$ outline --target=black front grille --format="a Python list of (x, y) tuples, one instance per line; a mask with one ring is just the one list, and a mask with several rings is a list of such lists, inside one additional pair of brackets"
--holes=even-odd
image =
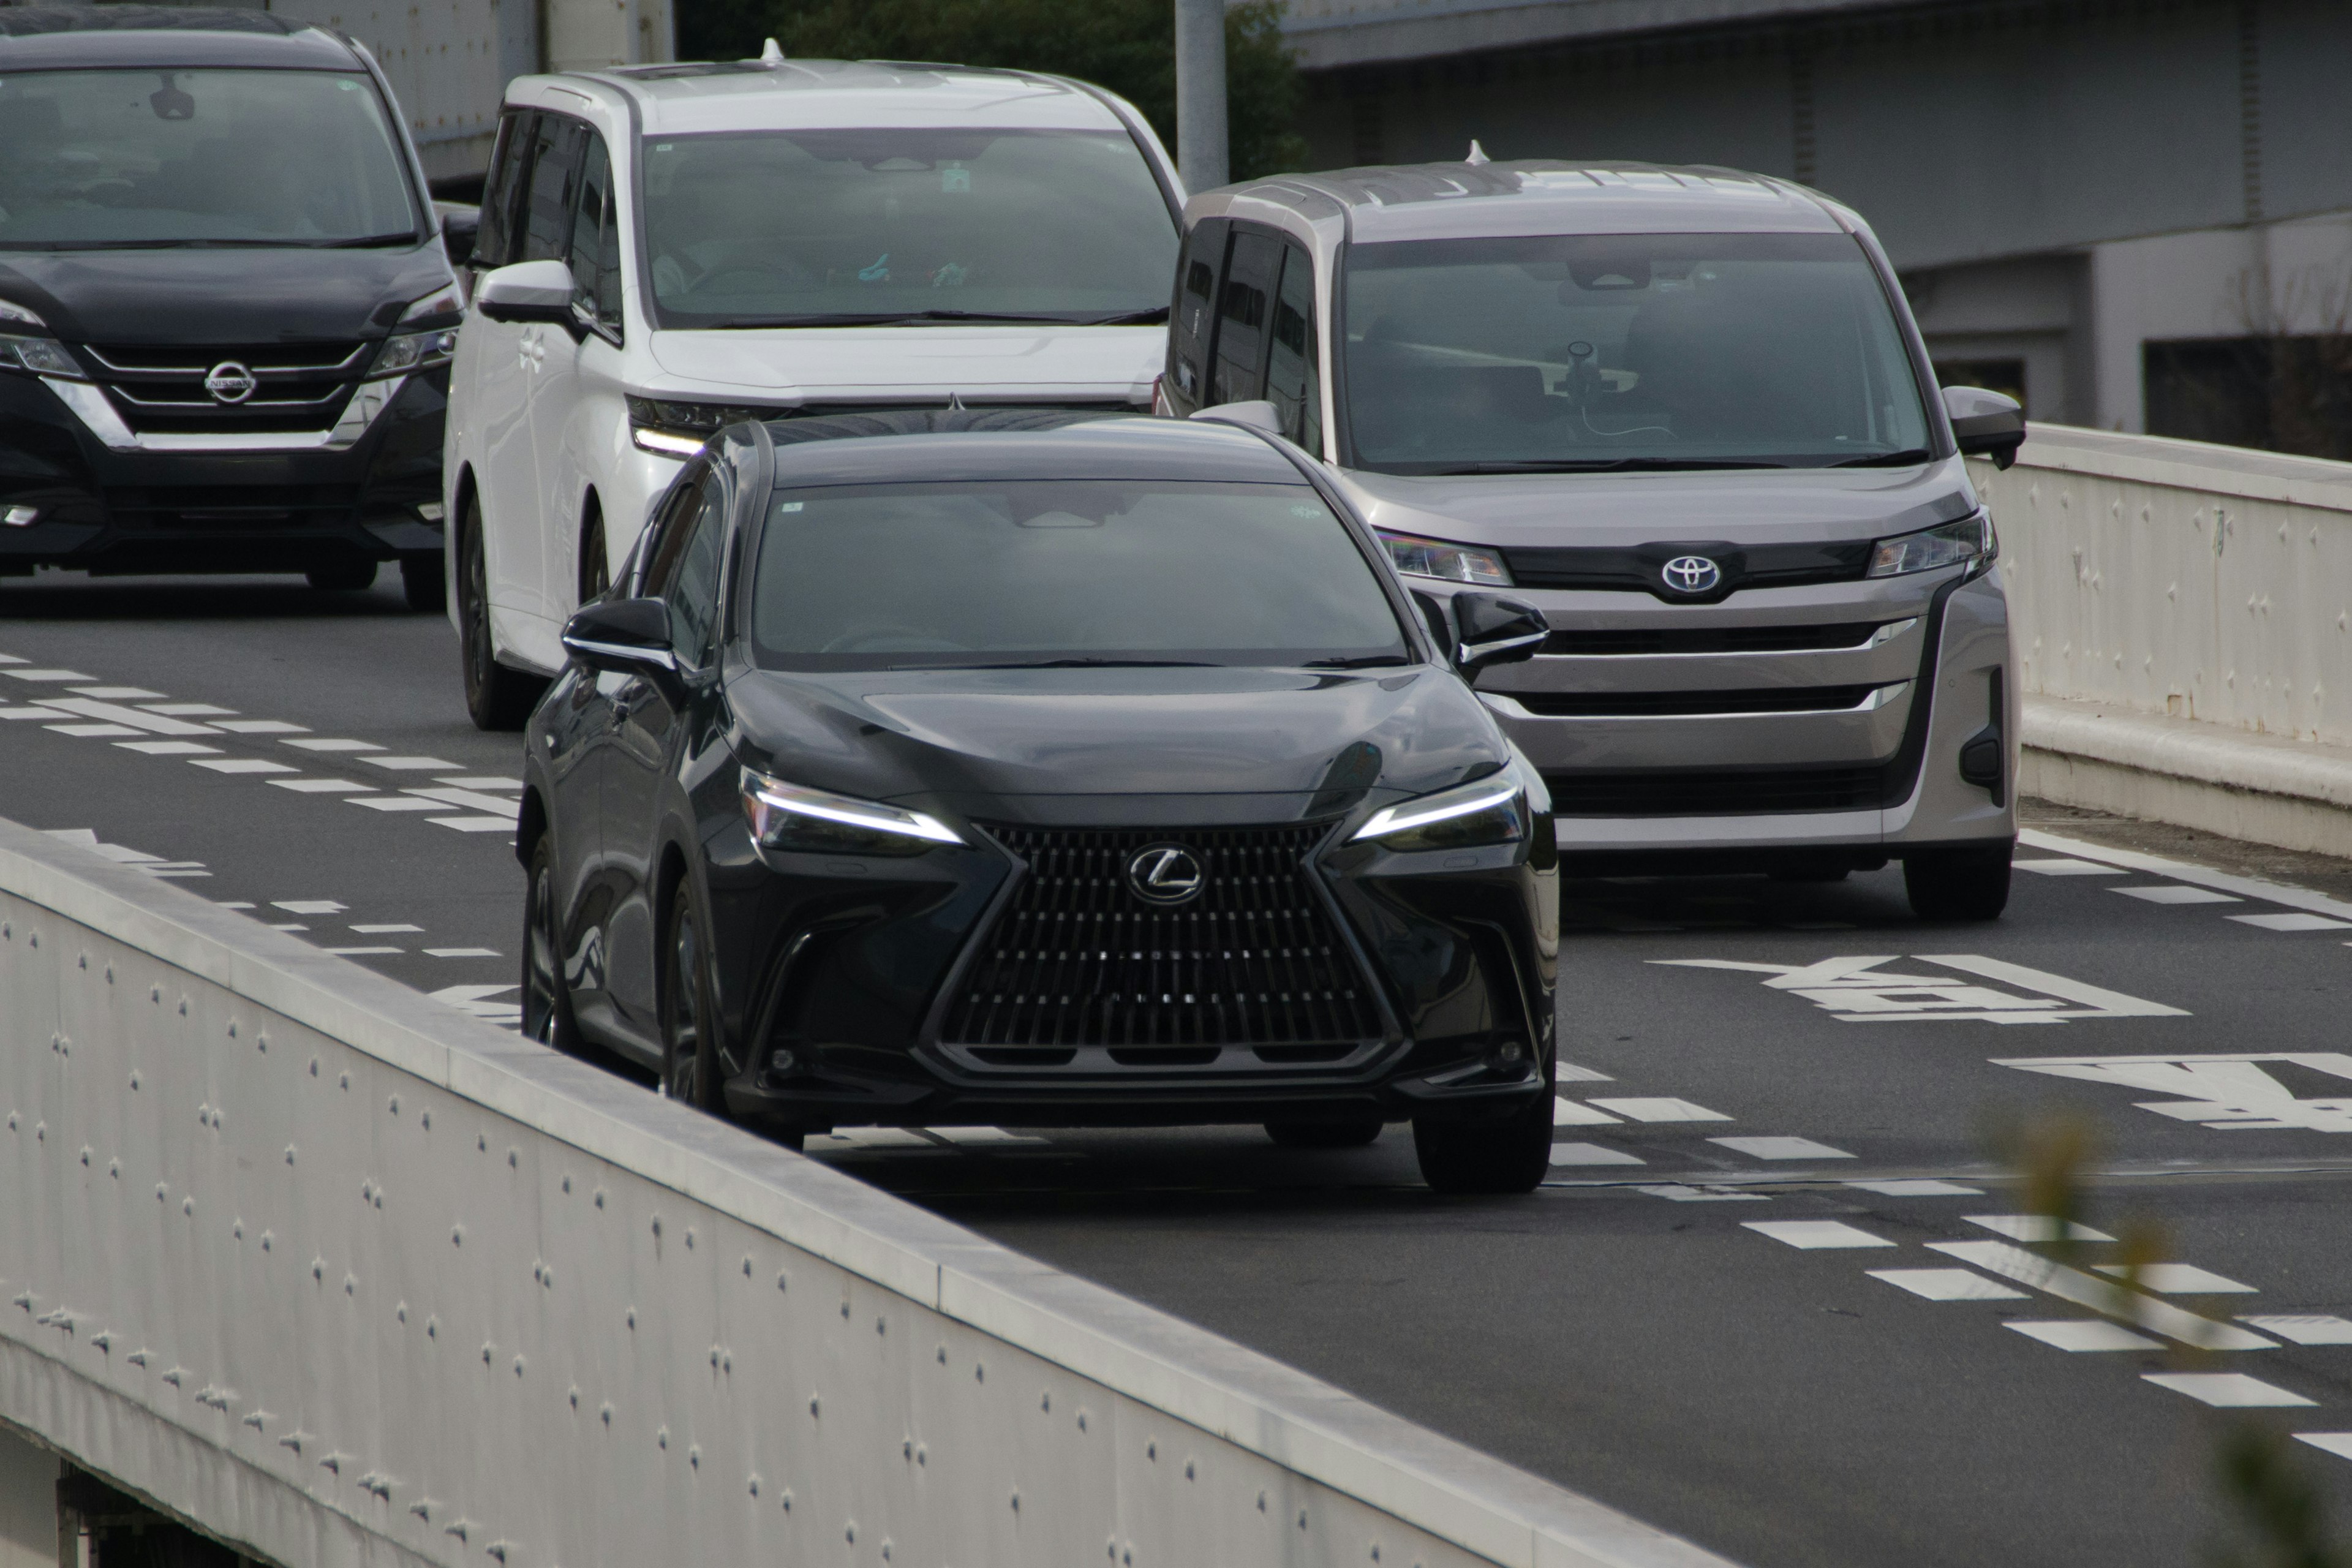
[[(987, 1067), (1047, 1068), (1066, 1065), (1081, 1048), (1100, 1048), (1118, 1068), (1229, 1067), (1339, 1060), (1385, 1034), (1370, 987), (1313, 886), (1306, 859), (1331, 826), (1328, 823), (1250, 827), (1068, 829), (992, 826), (987, 831), (1026, 865), (1015, 892), (985, 932), (946, 1012), (941, 1040)], [(1159, 843), (1181, 844), (1197, 858), (1206, 877), (1200, 895), (1181, 907), (1155, 906), (1136, 896), (1127, 882), (1126, 864), (1138, 849)], [(1246, 1049), (1251, 1057), (1235, 1061), (1226, 1047)]]
[(1642, 717), (1776, 714), (1848, 711), (1856, 708), (1877, 688), (1872, 684), (1831, 687), (1621, 692), (1520, 691), (1506, 693), (1528, 711), (1545, 717)]
[[(327, 430), (334, 425), (351, 392), (378, 350), (373, 342), (342, 342), (245, 345), (87, 345), (79, 351), (83, 362), (131, 428), (142, 433), (254, 433)], [(214, 398), (203, 384), (213, 367), (230, 363), (243, 365), (256, 378), (257, 389), (242, 403), (224, 404)]]
[(1890, 764), (1777, 771), (1664, 771), (1632, 773), (1545, 773), (1556, 816), (1570, 817), (1710, 816), (1874, 809), (1882, 805), (1891, 784)]
[(1878, 622), (1802, 626), (1708, 626), (1554, 630), (1540, 649), (1547, 655), (1606, 656), (1722, 654), (1855, 649), (1864, 645), (1880, 627)]

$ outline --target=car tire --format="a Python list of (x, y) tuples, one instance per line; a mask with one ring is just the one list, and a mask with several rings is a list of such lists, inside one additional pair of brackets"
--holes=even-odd
[(2011, 887), (2013, 842), (1987, 847), (1920, 851), (1905, 859), (1905, 885), (1913, 910), (1922, 920), (1935, 921), (1986, 921), (1999, 918), (2005, 908)]
[(378, 563), (372, 561), (310, 569), (304, 574), (310, 588), (322, 591), (352, 592), (363, 591), (373, 586), (378, 572)]
[(446, 574), (445, 562), (439, 554), (404, 556), (399, 562), (405, 605), (413, 612), (436, 614), (445, 612), (446, 607)]
[(1548, 1173), (1553, 1131), (1553, 1095), (1548, 1091), (1531, 1098), (1528, 1103), (1498, 1121), (1453, 1121), (1425, 1116), (1413, 1121), (1414, 1149), (1424, 1182), (1438, 1193), (1494, 1195), (1532, 1192)]
[(534, 847), (528, 871), (521, 980), (522, 1010), (521, 1031), (524, 1037), (569, 1055), (583, 1055), (583, 1046), (562, 972), (562, 952), (556, 908), (552, 835), (543, 832)]
[(663, 1050), (662, 1090), (668, 1097), (710, 1113), (724, 1113), (724, 1100), (717, 1014), (709, 972), (709, 956), (701, 924), (688, 889), (681, 886), (675, 899), (663, 951), (665, 966), (659, 1005), (660, 1029)]
[(1378, 1140), (1384, 1124), (1376, 1114), (1340, 1120), (1275, 1120), (1264, 1124), (1265, 1133), (1277, 1145), (1287, 1149), (1324, 1150), (1364, 1147)]
[(486, 563), (478, 499), (468, 500), (460, 542), (459, 627), (465, 695), (469, 715), (477, 728), (489, 732), (521, 729), (543, 688), (542, 683), (498, 663), (488, 615)]

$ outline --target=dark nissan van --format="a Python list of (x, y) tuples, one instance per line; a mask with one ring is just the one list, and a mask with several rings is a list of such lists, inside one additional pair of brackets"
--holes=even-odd
[(0, 577), (47, 564), (102, 574), (300, 572), (318, 588), (361, 589), (396, 559), (413, 607), (439, 608), (444, 595), (440, 468), (447, 373), (462, 306), (419, 161), (376, 64), (346, 37), (264, 13), (141, 5), (7, 5), (0, 0)]

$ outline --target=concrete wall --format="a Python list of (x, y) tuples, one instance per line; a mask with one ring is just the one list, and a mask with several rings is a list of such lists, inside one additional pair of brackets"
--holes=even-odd
[(60, 1546), (56, 1492), (62, 1467), (56, 1455), (0, 1426), (0, 1568), (59, 1568)]

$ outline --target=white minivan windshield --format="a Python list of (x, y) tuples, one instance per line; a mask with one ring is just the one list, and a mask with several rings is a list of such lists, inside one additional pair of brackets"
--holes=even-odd
[(1885, 288), (1858, 242), (1847, 235), (1755, 234), (1486, 237), (1350, 245), (1346, 253), (1343, 386), (1356, 465), (1402, 474), (1845, 466), (1924, 462), (1932, 455), (1918, 382)]
[(1146, 323), (1164, 320), (1179, 236), (1166, 200), (1136, 142), (1125, 133), (921, 128), (734, 132), (648, 138), (643, 160), (647, 260), (661, 325), (678, 329), (974, 321)]
[(372, 79), (359, 72), (271, 69), (74, 70), (0, 73), (0, 250), (259, 247), (338, 247), (414, 244), (422, 235), (419, 214), (391, 121)]

